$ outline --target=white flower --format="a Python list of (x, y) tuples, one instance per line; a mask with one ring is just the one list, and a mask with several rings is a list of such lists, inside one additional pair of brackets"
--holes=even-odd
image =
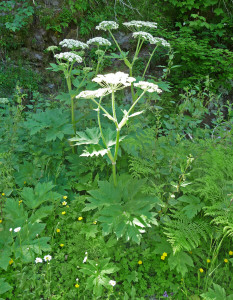
[(112, 280), (110, 280), (109, 283), (110, 285), (115, 286), (116, 285), (116, 281)]
[(83, 264), (84, 263), (86, 262), (88, 257), (86, 255), (83, 260)]
[(157, 28), (157, 23), (153, 22), (141, 21), (132, 21), (128, 22), (124, 22), (123, 25), (125, 25), (128, 29), (133, 30), (137, 30), (139, 28), (141, 28), (139, 29), (147, 27), (150, 28)]
[(87, 44), (77, 40), (71, 39), (65, 39), (58, 44), (62, 46), (62, 47), (66, 47), (71, 49), (75, 48), (79, 48), (84, 49), (88, 48), (88, 45)]
[(111, 46), (111, 42), (104, 38), (100, 37), (96, 37), (94, 38), (93, 38), (87, 41), (87, 42), (88, 45), (92, 44), (104, 46)]
[(55, 58), (60, 59), (66, 60), (72, 62), (76, 61), (76, 62), (80, 63), (82, 62), (82, 58), (78, 55), (71, 52), (66, 52), (58, 54), (57, 54), (54, 56)]
[(45, 255), (47, 256), (44, 256), (44, 261), (50, 261), (52, 258), (53, 257), (49, 255)]
[(107, 95), (111, 93), (110, 89), (106, 88), (101, 88), (97, 90), (87, 90), (80, 93), (76, 96), (77, 99), (80, 98), (90, 99), (95, 98), (99, 98)]
[(130, 86), (132, 82), (136, 81), (136, 79), (132, 77), (129, 77), (129, 75), (125, 73), (121, 72), (117, 72), (115, 73), (111, 73), (104, 75), (98, 75), (91, 81), (97, 82), (101, 86), (107, 88), (108, 88), (113, 91), (124, 88)]
[(150, 44), (153, 44), (154, 42), (154, 38), (150, 33), (141, 31), (137, 31), (139, 32), (134, 32), (133, 35), (134, 38), (138, 38), (138, 37), (142, 38), (142, 39), (150, 42)]
[(12, 228), (10, 228), (9, 230), (11, 233), (12, 229)]
[(79, 281), (79, 278), (76, 278), (76, 281)]
[(156, 37), (153, 37), (153, 42), (152, 40), (151, 44), (155, 44), (159, 43), (163, 45), (165, 47), (170, 47), (170, 43), (168, 43), (165, 39)]
[(142, 89), (146, 91), (151, 93), (154, 92), (160, 93), (163, 91), (157, 87), (159, 86), (157, 85), (149, 82), (143, 81), (139, 81), (139, 82), (134, 84), (134, 86)]
[(97, 27), (96, 25), (96, 29), (99, 30), (103, 30), (105, 31), (113, 29), (118, 29), (119, 25), (114, 21), (102, 21)]
[(18, 227), (14, 229), (14, 232), (19, 232), (21, 229), (21, 227)]
[(40, 258), (36, 258), (35, 261), (35, 263), (42, 263), (44, 261)]

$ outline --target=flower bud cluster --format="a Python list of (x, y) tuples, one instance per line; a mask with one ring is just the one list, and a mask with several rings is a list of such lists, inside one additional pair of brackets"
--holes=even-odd
[(110, 73), (103, 75), (100, 74), (91, 81), (93, 81), (99, 84), (100, 86), (109, 88), (113, 90), (115, 90), (123, 88), (131, 85), (132, 82), (136, 81), (136, 79), (132, 77), (129, 77), (129, 75), (123, 72), (118, 72), (114, 73)]
[(139, 32), (134, 32), (133, 35), (134, 38), (140, 38), (150, 42), (150, 44), (153, 44), (154, 42), (154, 38), (150, 33), (142, 31), (137, 31)]
[(150, 93), (155, 92), (160, 93), (163, 91), (157, 87), (159, 86), (157, 85), (156, 84), (144, 81), (139, 81), (139, 82), (134, 84), (134, 86), (142, 89)]
[(108, 94), (112, 93), (111, 92), (108, 88), (101, 88), (97, 90), (89, 90), (83, 91), (76, 96), (76, 98), (83, 98), (87, 99), (98, 98), (105, 96)]
[(123, 25), (127, 27), (127, 28), (131, 30), (145, 28), (143, 27), (154, 28), (156, 29), (157, 27), (157, 23), (153, 22), (141, 21), (131, 21), (129, 22), (124, 22)]

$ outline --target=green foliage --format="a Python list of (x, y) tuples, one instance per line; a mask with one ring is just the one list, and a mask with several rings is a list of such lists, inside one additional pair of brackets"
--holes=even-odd
[(174, 255), (169, 257), (168, 262), (171, 270), (172, 270), (176, 268), (177, 272), (181, 274), (184, 278), (185, 275), (188, 271), (188, 267), (193, 267), (193, 261), (191, 257), (186, 253), (182, 251), (178, 253), (177, 253)]
[(158, 224), (155, 218), (156, 214), (150, 210), (160, 201), (157, 198), (141, 193), (141, 189), (144, 183), (144, 180), (136, 180), (127, 175), (119, 177), (118, 187), (114, 187), (113, 183), (105, 181), (99, 183), (99, 189), (95, 190), (89, 191), (90, 197), (87, 198), (88, 202), (83, 211), (88, 211), (98, 209), (96, 216), (101, 223), (103, 234), (106, 235), (114, 233), (118, 239), (124, 237), (127, 241), (131, 240), (139, 244), (142, 237), (142, 233), (144, 233), (146, 228), (151, 227), (151, 224)]
[(232, 300), (233, 298), (233, 294), (227, 296), (226, 292), (224, 288), (217, 284), (213, 283), (213, 289), (210, 288), (209, 287), (208, 292), (202, 294), (201, 297), (205, 300)]

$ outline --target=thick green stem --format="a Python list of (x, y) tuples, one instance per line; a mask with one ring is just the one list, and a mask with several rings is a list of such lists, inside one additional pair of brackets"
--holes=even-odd
[(117, 184), (116, 169), (116, 163), (114, 162), (112, 162), (112, 169), (113, 177), (114, 185), (116, 188)]
[[(134, 91), (133, 83), (131, 81), (131, 88), (132, 102), (134, 103), (135, 94)], [(130, 72), (130, 77), (132, 77), (132, 68), (133, 67), (129, 68)]]
[(154, 49), (148, 61), (142, 76), (142, 80), (143, 79), (149, 66), (149, 65), (154, 54), (156, 49), (157, 49), (158, 45), (154, 48)]

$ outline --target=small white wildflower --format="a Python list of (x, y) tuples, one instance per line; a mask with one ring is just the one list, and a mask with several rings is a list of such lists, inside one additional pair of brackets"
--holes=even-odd
[(119, 25), (114, 21), (102, 21), (97, 27), (96, 25), (96, 29), (99, 30), (103, 30), (105, 31), (113, 29), (118, 29)]
[(76, 278), (76, 281), (79, 281), (79, 278)]
[(102, 75), (100, 74), (91, 81), (93, 81), (99, 84), (100, 86), (111, 89), (113, 91), (114, 91), (130, 86), (132, 82), (136, 81), (136, 79), (132, 77), (129, 77), (129, 75), (125, 73), (121, 72), (117, 72), (115, 73), (109, 73), (105, 75)]
[(38, 263), (42, 263), (44, 261), (40, 258), (36, 258), (35, 261), (36, 265)]
[(157, 87), (159, 86), (157, 85), (149, 82), (143, 81), (139, 81), (139, 82), (134, 84), (134, 86), (142, 89), (146, 91), (151, 93), (154, 92), (160, 93), (163, 91)]
[(104, 38), (100, 37), (96, 37), (94, 38), (93, 38), (87, 41), (88, 46), (89, 45), (91, 44), (105, 46), (111, 46), (111, 42)]
[(107, 88), (99, 88), (101, 89), (93, 90), (87, 90), (80, 93), (76, 96), (77, 100), (79, 98), (90, 99), (95, 98), (99, 98), (107, 95), (111, 93), (111, 91)]
[(83, 262), (84, 264), (87, 260), (87, 256), (85, 256), (83, 260)]
[(87, 253), (89, 252), (85, 252), (85, 255), (89, 254)]
[(65, 39), (58, 44), (61, 45), (63, 47), (70, 48), (68, 49), (79, 48), (84, 49), (88, 48), (88, 45), (87, 44), (77, 40), (71, 39)]
[(175, 195), (173, 194), (171, 194), (171, 198), (175, 198)]
[(21, 227), (18, 227), (14, 229), (14, 232), (19, 232), (21, 229)]
[(71, 62), (75, 62), (75, 61), (79, 63), (83, 62), (82, 61), (82, 59), (79, 55), (69, 52), (65, 52), (63, 53), (57, 54), (54, 56), (55, 58), (60, 59), (66, 60)]
[(116, 281), (112, 280), (110, 280), (109, 283), (110, 285), (115, 286), (116, 285)]
[(52, 258), (53, 257), (49, 255), (45, 255), (47, 256), (44, 256), (44, 261), (50, 261)]
[(154, 43), (154, 38), (150, 33), (142, 31), (137, 31), (139, 32), (134, 32), (133, 35), (134, 38), (140, 38), (146, 41), (149, 41), (151, 45), (152, 44)]
[(98, 266), (98, 264), (95, 265)]
[(10, 228), (9, 231), (12, 232), (12, 228)]
[(153, 39), (151, 43), (152, 44), (159, 44), (159, 42), (162, 46), (166, 47), (170, 47), (170, 43), (168, 43), (165, 39), (156, 37), (153, 37)]
[(142, 28), (144, 29), (145, 27), (150, 28), (155, 28), (156, 30), (157, 26), (157, 23), (153, 22), (143, 21), (132, 21), (128, 22), (124, 22), (123, 25), (127, 27), (129, 29), (135, 31), (138, 29), (142, 29)]

